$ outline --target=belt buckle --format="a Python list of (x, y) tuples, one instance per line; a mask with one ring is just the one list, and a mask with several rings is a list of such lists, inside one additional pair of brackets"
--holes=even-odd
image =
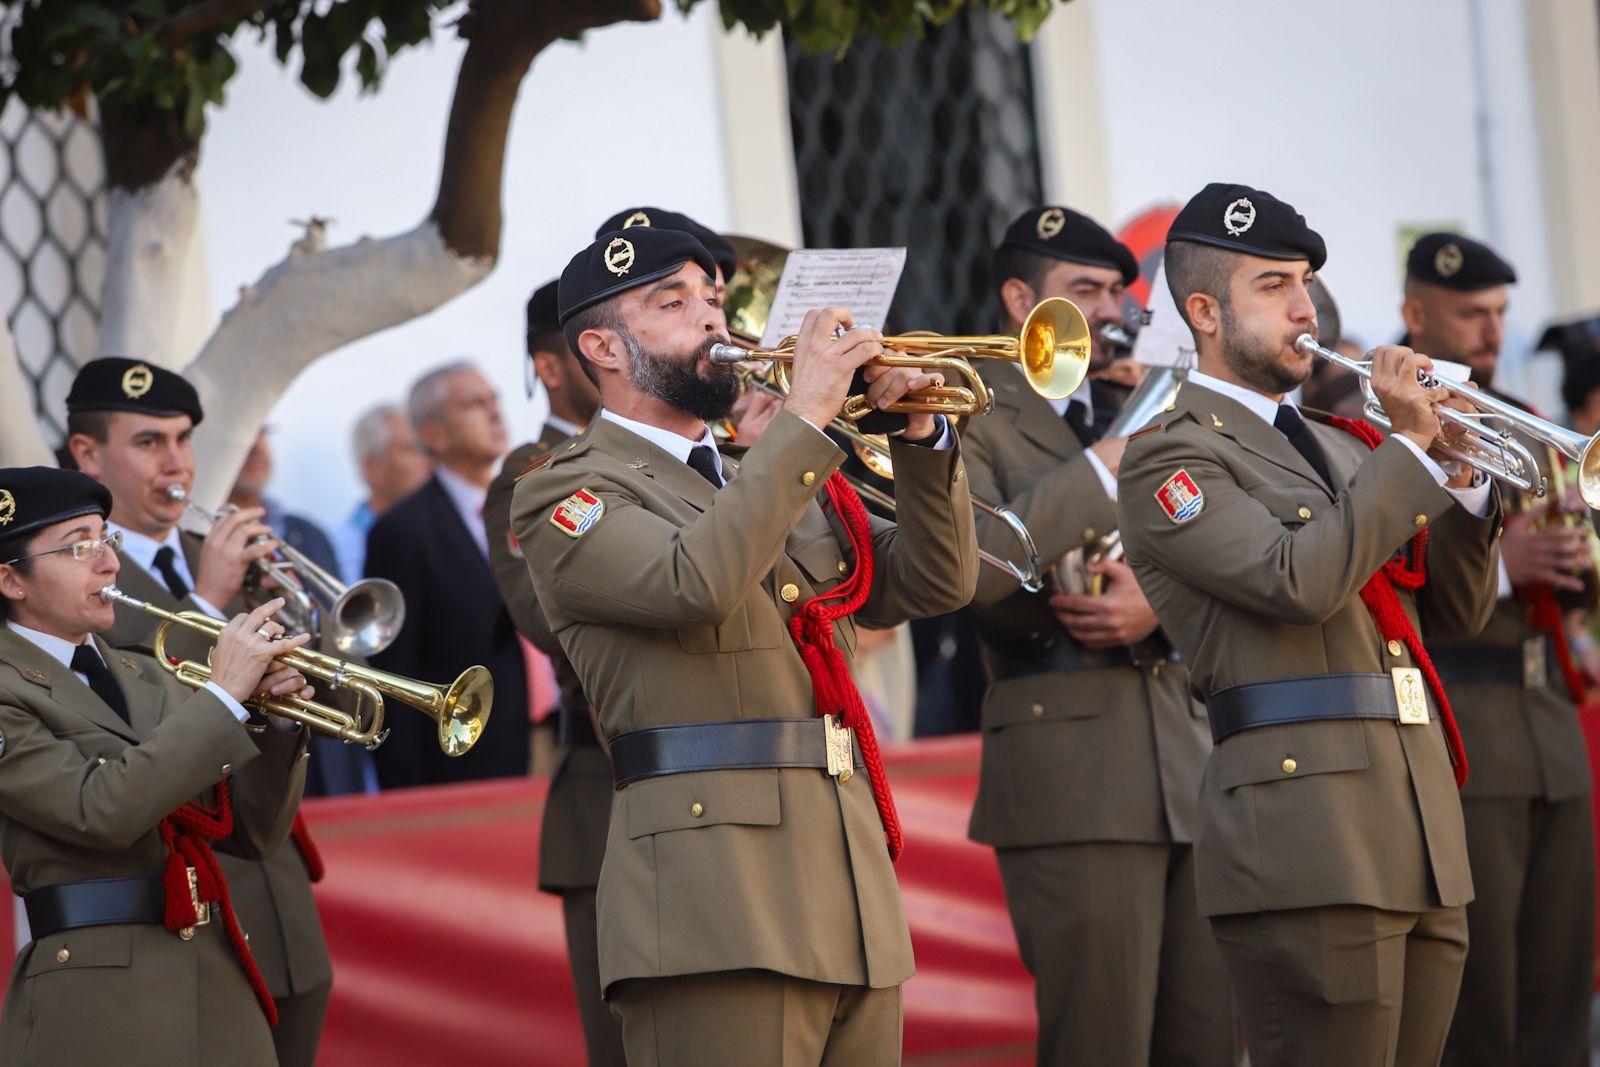
[(823, 714), (823, 718), (828, 774), (838, 779), (840, 784), (847, 783), (853, 775), (853, 749), (850, 731), (838, 723), (833, 714)]
[(1522, 643), (1522, 685), (1524, 689), (1535, 689), (1544, 688), (1548, 683), (1546, 643), (1543, 634), (1525, 639)]
[(1403, 725), (1426, 725), (1429, 721), (1426, 692), (1421, 671), (1415, 667), (1395, 667), (1390, 670), (1398, 709), (1398, 720)]
[(198, 871), (192, 866), (187, 866), (186, 871), (190, 898), (195, 920), (193, 924), (180, 930), (178, 935), (185, 941), (193, 939), (197, 927), (210, 924), (211, 918), (210, 905), (201, 901), (198, 892)]

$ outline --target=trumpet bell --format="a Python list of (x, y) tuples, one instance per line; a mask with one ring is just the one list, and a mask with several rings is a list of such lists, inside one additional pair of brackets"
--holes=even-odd
[(478, 741), (486, 727), (493, 699), (493, 679), (488, 669), (482, 666), (474, 666), (463, 672), (442, 696), (437, 716), (439, 746), (447, 756), (461, 756)]
[(1090, 328), (1085, 316), (1073, 303), (1063, 298), (1052, 297), (1038, 303), (1030, 313), (1019, 334), (1019, 365), (1034, 391), (1048, 399), (1062, 399), (1074, 394), (1088, 374), (1092, 344)]
[(1577, 472), (1576, 484), (1581, 497), (1589, 508), (1600, 510), (1600, 435), (1596, 435), (1587, 442), (1575, 458), (1575, 464)]
[(886, 480), (893, 480), (894, 476), (892, 459), (889, 452), (888, 438), (884, 435), (862, 434), (862, 440), (854, 442), (854, 452), (864, 467), (873, 474)]
[(343, 656), (365, 658), (383, 650), (393, 642), (405, 620), (405, 600), (402, 592), (394, 583), (382, 578), (368, 578), (349, 586), (329, 610), (329, 627), (334, 648)]

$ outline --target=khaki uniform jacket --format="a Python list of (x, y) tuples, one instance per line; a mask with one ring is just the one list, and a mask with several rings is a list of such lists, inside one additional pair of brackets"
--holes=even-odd
[[(1427, 582), (1417, 593), (1398, 593), (1414, 627), (1421, 618), (1435, 634), (1470, 634), (1482, 627), (1495, 601), (1498, 503), (1480, 520), (1458, 506), (1403, 443), (1390, 440), (1374, 451), (1343, 431), (1310, 422), (1341, 491), (1335, 496), (1277, 430), (1240, 404), (1191, 382), (1185, 385), (1164, 426), (1131, 441), (1120, 469), (1119, 505), (1124, 543), (1140, 583), (1190, 668), (1192, 686), (1200, 697), (1243, 683), (1354, 672), (1379, 673), (1413, 664), (1403, 644), (1383, 641), (1358, 593), (1368, 578), (1423, 526), (1428, 527)], [(1459, 798), (1436, 710), (1425, 727), (1370, 720), (1325, 720), (1254, 729), (1231, 736), (1215, 749), (1204, 774), (1196, 852), (1198, 896), (1203, 914), (1214, 915), (1344, 904), (1408, 911), (1466, 904), (1472, 897)], [(1199, 512), (1184, 522), (1170, 519), (1155, 495), (1178, 471), (1186, 471), (1204, 496)]]
[[(1201, 773), (1212, 745), (1203, 707), (1191, 698), (1183, 664), (1168, 660), (1160, 632), (1139, 645), (1136, 668), (1120, 650), (1093, 650), (1074, 641), (1059, 624), (1047, 601), (1054, 586), (1032, 595), (997, 568), (984, 567), (972, 606), (992, 665), (1047, 654), (1081, 664), (1078, 669), (1027, 674), (996, 672), (982, 709), (983, 750), (979, 791), (969, 830), (972, 839), (1002, 848), (1093, 841), (1192, 842)], [(971, 421), (962, 439), (973, 495), (1010, 508), (1025, 523), (1046, 566), (1116, 528), (1117, 514), (1076, 435), (1048, 402), (1028, 388), (1019, 369), (1006, 363), (987, 370), (986, 377), (995, 395), (995, 412)], [(1022, 565), (1024, 551), (1001, 521), (981, 514), (976, 523), (981, 548)]]
[[(725, 720), (815, 716), (812, 683), (785, 625), (799, 603), (836, 586), (849, 567), (841, 536), (815, 499), (844, 456), (829, 439), (792, 413), (781, 412), (741, 462), (724, 459), (729, 481), (719, 492), (683, 463), (613, 423), (598, 419), (576, 446), (520, 481), (511, 513), (541, 607), (599, 711), (607, 737), (653, 726)], [(755, 968), (822, 982), (883, 987), (901, 984), (913, 971), (909, 932), (866, 773), (843, 784), (815, 769), (756, 769), (671, 775), (636, 782), (616, 794), (598, 896), (602, 987), (624, 979)], [(977, 565), (970, 503), (959, 449), (940, 451), (894, 442), (900, 525), (874, 521), (875, 573), (860, 619), (885, 625), (957, 609), (972, 596)], [(582, 489), (604, 501), (605, 513), (574, 538), (550, 521), (555, 507)], [(854, 654), (855, 624), (846, 617), (835, 624), (836, 641), (847, 660)]]
[[(235, 832), (216, 847), (254, 858), (277, 850), (288, 834), (304, 783), (305, 731), (247, 731), (215, 696), (177, 684), (150, 658), (95, 643), (127, 699), (131, 723), (125, 723), (66, 667), (21, 637), (0, 626), (0, 852), (16, 892), (89, 879), (161, 875), (168, 855), (156, 828), (161, 819), (189, 799), (213, 803), (212, 785), (226, 776), (233, 792)], [(155, 924), (110, 925), (69, 930), (23, 946), (15, 962), (0, 1024), (0, 1063), (57, 1065), (106, 1063), (198, 1067), (199, 1033), (225, 1034), (264, 1024), (258, 1003), (216, 919), (190, 942)]]
[[(540, 835), (539, 885), (542, 890), (558, 893), (570, 889), (592, 889), (597, 885), (603, 858), (614, 791), (610, 763), (603, 750), (589, 746), (566, 746), (560, 750), (547, 793)], [(547, 425), (538, 439), (511, 452), (489, 490), (484, 513), (491, 561), (509, 616), (523, 636), (550, 657), (560, 690), (563, 713), (587, 718), (591, 710), (576, 673), (540, 611), (523, 555), (510, 528), (511, 501), (518, 477), (527, 466), (568, 439), (561, 431)]]
[[(297, 846), (290, 841), (261, 861), (218, 855), (241, 926), (250, 934), (252, 953), (273, 997), (280, 998), (319, 988), (332, 982), (333, 970), (307, 870)], [(207, 613), (191, 596), (179, 603), (162, 581), (125, 556), (115, 582), (124, 592), (169, 611), (183, 610)], [(113, 627), (102, 636), (115, 648), (147, 651), (160, 620), (119, 603)], [(180, 628), (173, 631), (168, 654), (204, 660), (211, 642)], [(184, 531), (180, 536), (191, 574), (197, 574), (203, 539)], [(216, 607), (229, 616), (247, 610), (242, 600)]]

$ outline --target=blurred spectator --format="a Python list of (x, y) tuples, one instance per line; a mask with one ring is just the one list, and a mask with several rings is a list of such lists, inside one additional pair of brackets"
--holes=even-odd
[[(1302, 388), (1302, 402), (1305, 407), (1353, 419), (1361, 419), (1364, 399), (1358, 374), (1320, 358), (1315, 358), (1313, 363), (1311, 376)], [(1345, 337), (1334, 345), (1334, 349), (1348, 358), (1360, 361), (1367, 357), (1359, 342)]]
[(1561, 395), (1569, 414), (1569, 421), (1574, 429), (1588, 436), (1593, 436), (1600, 428), (1600, 352), (1565, 361)]
[(352, 437), (353, 451), (369, 495), (344, 522), (334, 529), (332, 539), (339, 566), (338, 572), (347, 583), (357, 580), (364, 574), (366, 540), (373, 524), (397, 502), (420, 488), (431, 472), (431, 466), (404, 411), (396, 404), (382, 404), (367, 411), (356, 423)]
[[(273, 460), (269, 442), (270, 427), (263, 427), (251, 448), (229, 496), (229, 504), (237, 508), (262, 507), (266, 513), (263, 520), (282, 541), (307, 557), (311, 562), (335, 575), (339, 573), (332, 546), (326, 534), (311, 520), (284, 511), (280, 504), (265, 494), (273, 473)], [(309, 740), (314, 756), (308, 764), (305, 791), (306, 796), (323, 796), (377, 791), (377, 779), (370, 753), (358, 745), (347, 744), (324, 734), (314, 732)]]
[(383, 788), (526, 775), (529, 761), (528, 691), (523, 655), (491, 569), (482, 512), (489, 485), (507, 449), (507, 435), (494, 389), (472, 363), (457, 361), (427, 373), (412, 386), (406, 407), (423, 449), (435, 465), (434, 473), (417, 491), (394, 505), (372, 528), (367, 545), (366, 574), (395, 582), (406, 596), (406, 621), (393, 645), (371, 659), (379, 668), (438, 683), (447, 683), (473, 664), (489, 667), (495, 682), (493, 715), (477, 745), (465, 755), (450, 758), (439, 750), (433, 720), (402, 708), (387, 718), (392, 734), (375, 756)]

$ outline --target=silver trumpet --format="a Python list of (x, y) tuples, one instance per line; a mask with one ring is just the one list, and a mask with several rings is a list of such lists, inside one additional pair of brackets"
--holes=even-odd
[[(1476, 410), (1470, 413), (1442, 407), (1436, 409), (1443, 428), (1438, 445), (1445, 454), (1517, 489), (1542, 497), (1548, 485), (1531, 450), (1516, 436), (1522, 436), (1562, 454), (1576, 465), (1576, 484), (1583, 501), (1592, 509), (1600, 509), (1600, 434), (1589, 437), (1536, 416), (1515, 405), (1463, 384), (1422, 372), (1418, 378), (1427, 388), (1443, 388), (1467, 400)], [(1295, 340), (1295, 350), (1323, 358), (1360, 376), (1365, 398), (1364, 416), (1385, 431), (1392, 426), (1370, 386), (1371, 362), (1353, 360), (1319, 344), (1310, 334), (1302, 334)]]
[[(394, 583), (382, 578), (367, 578), (348, 586), (289, 544), (280, 540), (274, 556), (256, 560), (252, 567), (263, 577), (271, 577), (287, 603), (279, 614), (290, 632), (311, 632), (318, 641), (329, 639), (340, 656), (364, 658), (385, 649), (393, 642), (403, 624), (406, 610), (403, 593)], [(186, 511), (198, 517), (208, 533), (225, 511), (212, 513), (192, 501), (182, 485), (171, 485), (165, 491), (170, 500), (184, 502)]]

